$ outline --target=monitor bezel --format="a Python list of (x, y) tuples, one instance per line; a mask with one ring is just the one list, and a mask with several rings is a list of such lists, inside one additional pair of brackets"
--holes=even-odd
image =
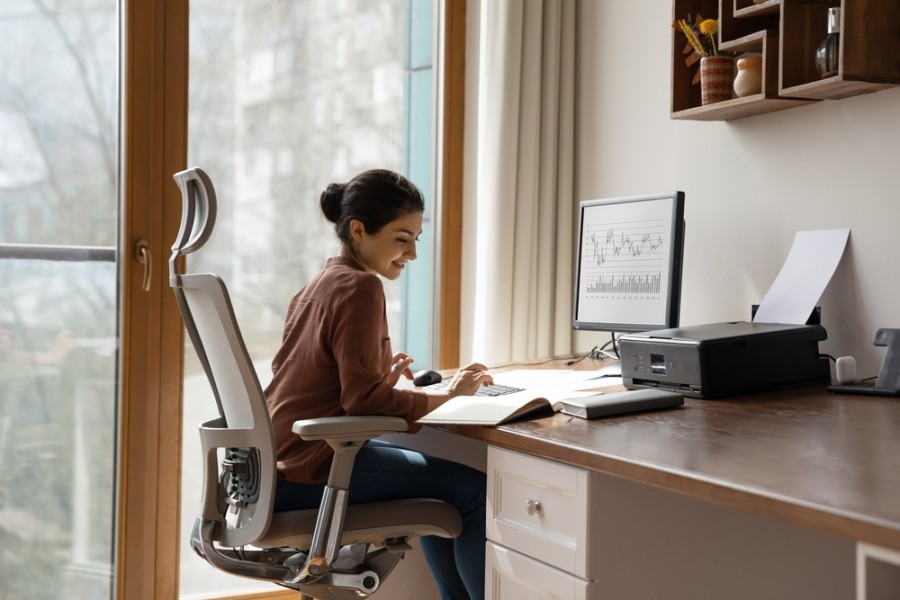
[[(579, 202), (573, 305), (573, 329), (585, 331), (603, 331), (617, 333), (632, 333), (679, 327), (685, 222), (684, 218), (684, 192), (680, 191), (673, 192), (584, 200)], [(584, 234), (584, 214), (586, 209), (598, 205), (653, 201), (665, 199), (671, 200), (669, 213), (672, 248), (665, 266), (669, 282), (664, 321), (657, 323), (629, 323), (579, 319), (579, 308), (581, 281), (583, 276), (581, 260), (583, 254)]]

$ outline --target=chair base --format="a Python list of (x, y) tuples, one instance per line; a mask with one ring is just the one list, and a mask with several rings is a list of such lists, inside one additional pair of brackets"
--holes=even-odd
[(346, 547), (347, 552), (341, 552), (338, 561), (340, 568), (333, 568), (323, 576), (315, 578), (302, 578), (302, 569), (306, 561), (306, 553), (292, 548), (221, 547), (211, 538), (217, 523), (197, 518), (190, 542), (194, 551), (218, 570), (244, 577), (269, 581), (300, 592), (302, 596), (317, 600), (340, 600), (366, 598), (377, 591), (384, 580), (404, 556), (404, 552), (408, 547), (404, 540), (398, 540), (391, 547), (373, 547), (368, 544), (356, 544)]

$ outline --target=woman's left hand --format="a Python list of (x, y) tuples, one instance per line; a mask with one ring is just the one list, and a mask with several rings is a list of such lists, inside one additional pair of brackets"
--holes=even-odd
[(401, 352), (399, 352), (393, 355), (391, 369), (384, 380), (393, 387), (398, 383), (401, 376), (404, 376), (408, 379), (413, 379), (413, 374), (409, 367), (414, 361), (410, 356)]

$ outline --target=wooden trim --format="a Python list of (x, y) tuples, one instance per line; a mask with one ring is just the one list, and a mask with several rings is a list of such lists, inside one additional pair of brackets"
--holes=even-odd
[(293, 589), (288, 591), (280, 591), (250, 592), (238, 594), (217, 595), (191, 596), (195, 600), (301, 600), (299, 593)]
[[(123, 231), (121, 240), (123, 273), (121, 394), (116, 565), (116, 597), (130, 600), (178, 598), (179, 512), (183, 330), (175, 301), (168, 285), (167, 251), (180, 223), (180, 196), (171, 174), (184, 168), (187, 158), (187, 122), (188, 6), (183, 0), (124, 0), (122, 24), (123, 80), (122, 95), (122, 157)], [(150, 291), (142, 290), (143, 266), (133, 258), (133, 247), (139, 239), (148, 241), (152, 259)]]
[(443, 143), (439, 150), (443, 175), (441, 183), (441, 231), (440, 266), (441, 282), (440, 289), (438, 365), (444, 369), (456, 366), (460, 361), (461, 294), (464, 149), (466, 14), (466, 0), (447, 0), (444, 4), (444, 51), (442, 75), (443, 79)]

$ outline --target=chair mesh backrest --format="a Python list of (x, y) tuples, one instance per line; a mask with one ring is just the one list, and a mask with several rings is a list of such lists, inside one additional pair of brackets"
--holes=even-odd
[[(204, 487), (201, 514), (203, 518), (219, 521), (215, 539), (227, 547), (251, 543), (262, 536), (268, 527), (272, 508), (275, 473), (274, 437), (262, 390), (239, 329), (226, 285), (214, 274), (182, 274), (179, 270), (183, 255), (196, 251), (208, 240), (215, 222), (216, 198), (211, 181), (198, 167), (174, 175), (182, 192), (183, 206), (181, 228), (170, 261), (170, 281), (186, 328), (213, 390), (218, 407), (219, 416), (199, 426), (204, 455)], [(219, 466), (220, 459), (229, 467), (225, 477), (220, 479)]]

